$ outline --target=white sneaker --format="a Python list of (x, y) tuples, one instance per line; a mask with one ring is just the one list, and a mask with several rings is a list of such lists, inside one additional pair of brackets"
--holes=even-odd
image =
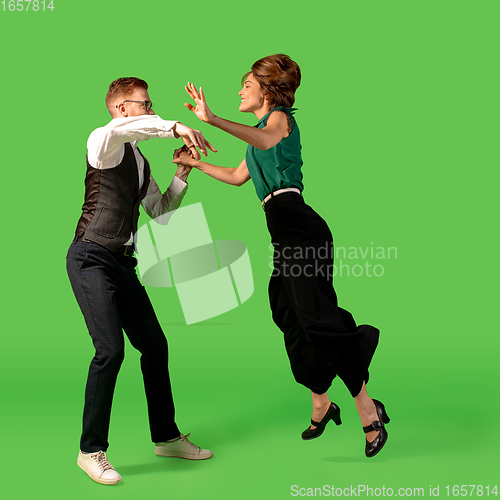
[(200, 448), (189, 441), (188, 436), (191, 434), (184, 435), (181, 433), (179, 438), (172, 441), (155, 443), (155, 453), (160, 456), (182, 458), (194, 460), (201, 460), (210, 458), (213, 456), (213, 452), (209, 450)]
[(77, 462), (78, 466), (86, 472), (91, 479), (101, 484), (109, 485), (113, 485), (121, 482), (122, 478), (107, 459), (104, 451), (99, 451), (95, 453), (91, 453), (85, 454), (80, 451)]

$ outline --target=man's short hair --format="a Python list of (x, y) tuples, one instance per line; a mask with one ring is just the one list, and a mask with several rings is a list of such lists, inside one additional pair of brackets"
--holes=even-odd
[(144, 80), (134, 77), (124, 77), (114, 80), (110, 85), (105, 99), (106, 105), (108, 110), (112, 113), (113, 102), (119, 97), (123, 97), (124, 99), (128, 96), (132, 94), (137, 87), (141, 87), (148, 91), (148, 84)]

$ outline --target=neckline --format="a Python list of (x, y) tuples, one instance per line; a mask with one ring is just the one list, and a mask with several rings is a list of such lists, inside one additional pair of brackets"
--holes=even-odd
[(291, 114), (292, 115), (294, 114), (291, 112), (295, 112), (298, 108), (290, 108), (283, 106), (277, 106), (271, 110), (258, 121), (257, 126), (269, 115), (274, 111), (279, 110), (277, 111), (282, 111), (282, 110)]

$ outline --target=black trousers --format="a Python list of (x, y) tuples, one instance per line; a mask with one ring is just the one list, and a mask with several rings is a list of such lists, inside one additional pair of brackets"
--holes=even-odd
[(136, 258), (109, 251), (100, 245), (75, 238), (67, 253), (67, 270), (73, 290), (86, 322), (95, 350), (95, 355), (90, 364), (86, 388), (80, 449), (85, 452), (94, 452), (108, 449), (108, 434), (113, 394), (118, 373), (124, 357), (124, 345), (123, 328), (132, 345), (141, 353), (141, 365), (146, 395), (152, 442), (160, 442), (175, 438), (180, 434), (174, 419), (174, 406), (168, 369), (168, 348), (166, 340), (145, 290), (138, 280), (135, 270)]
[(336, 375), (342, 379), (353, 397), (358, 395), (364, 381), (368, 383), (368, 368), (378, 342), (379, 330), (369, 325), (357, 326), (351, 313), (339, 307), (333, 284), (333, 238), (325, 221), (305, 203), (301, 195), (291, 192), (278, 195), (265, 204), (266, 219), (274, 248), (274, 269), (269, 285), (269, 298), (274, 321), (283, 333), (286, 348), (293, 374), (297, 382), (318, 394), (326, 393)]

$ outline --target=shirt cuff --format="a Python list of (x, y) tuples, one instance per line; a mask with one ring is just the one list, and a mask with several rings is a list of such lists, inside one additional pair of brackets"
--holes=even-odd
[(178, 195), (182, 194), (183, 191), (187, 190), (188, 184), (176, 176), (175, 175), (169, 187), (169, 189), (174, 193), (172, 194)]
[(165, 124), (165, 129), (160, 132), (159, 135), (162, 138), (176, 138), (175, 134), (173, 129), (176, 123), (179, 123), (179, 121), (172, 121), (162, 120)]

